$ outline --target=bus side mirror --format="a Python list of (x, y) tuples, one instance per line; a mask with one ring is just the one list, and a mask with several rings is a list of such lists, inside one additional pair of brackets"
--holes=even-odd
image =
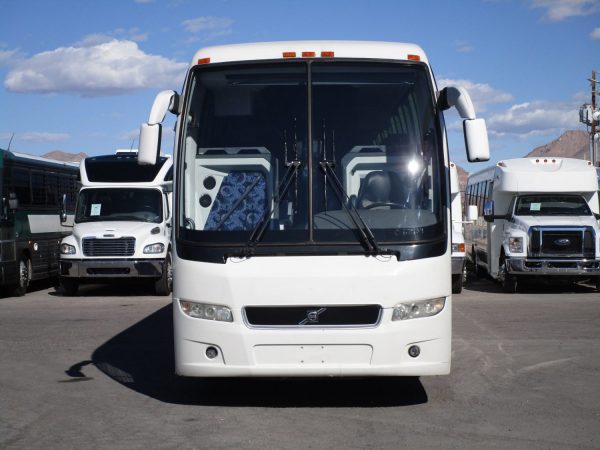
[(60, 215), (60, 220), (61, 224), (64, 224), (67, 220), (67, 214), (66, 209), (67, 198), (66, 194), (63, 194), (62, 199), (62, 205)]
[(440, 92), (438, 100), (438, 107), (443, 111), (451, 107), (455, 107), (463, 121), (463, 129), (468, 162), (477, 162), (489, 160), (489, 145), (486, 125), (484, 119), (477, 119), (473, 105), (468, 93), (465, 88), (454, 86), (448, 86)]
[(483, 214), (485, 222), (493, 222), (494, 218), (494, 202), (491, 200), (484, 202), (484, 214)]
[(467, 214), (466, 218), (467, 222), (476, 222), (478, 218), (478, 207), (475, 205), (469, 205), (467, 208)]
[(469, 162), (473, 162), (488, 161), (490, 157), (489, 144), (486, 125), (484, 119), (468, 119), (463, 121), (463, 128), (467, 157)]
[(16, 193), (11, 193), (9, 194), (8, 205), (9, 209), (14, 210), (18, 209), (19, 205), (19, 202), (16, 196)]
[(177, 114), (179, 113), (179, 95), (174, 91), (171, 90), (162, 91), (156, 96), (149, 117), (148, 122), (141, 125), (140, 131), (138, 155), (138, 164), (143, 165), (155, 165), (160, 152), (160, 147), (162, 131), (162, 123), (167, 111)]

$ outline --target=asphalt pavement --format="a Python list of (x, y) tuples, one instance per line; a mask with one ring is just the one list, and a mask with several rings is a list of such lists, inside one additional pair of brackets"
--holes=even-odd
[(450, 376), (407, 378), (349, 379), (244, 379), (222, 380), (182, 379), (173, 375), (172, 323), (170, 298), (153, 296), (151, 286), (84, 286), (78, 297), (61, 297), (51, 285), (37, 285), (23, 298), (0, 297), (0, 448), (421, 448), (490, 448), (531, 449), (600, 448), (600, 293), (584, 285), (533, 285), (516, 294), (505, 294), (491, 280), (478, 280), (454, 297), (453, 332), (453, 368)]

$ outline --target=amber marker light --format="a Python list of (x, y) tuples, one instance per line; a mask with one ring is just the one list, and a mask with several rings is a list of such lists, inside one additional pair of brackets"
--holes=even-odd
[(332, 51), (322, 51), (321, 53), (321, 57), (334, 57), (334, 52)]
[(296, 52), (283, 52), (282, 54), (283, 58), (295, 58), (296, 56)]
[(302, 53), (302, 57), (315, 57), (316, 55), (317, 54), (313, 51), (305, 51), (303, 52)]
[(408, 54), (407, 59), (413, 61), (420, 61), (421, 59), (419, 55), (412, 54)]
[(202, 59), (198, 59), (198, 65), (207, 64), (211, 63), (210, 62), (210, 58), (200, 58)]

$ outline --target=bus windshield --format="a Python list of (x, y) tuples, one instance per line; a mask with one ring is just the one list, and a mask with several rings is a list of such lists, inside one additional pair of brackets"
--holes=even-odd
[[(190, 80), (182, 137), (184, 152), (180, 184), (183, 194), (180, 207), (179, 236), (193, 242), (244, 244), (264, 222), (264, 231), (256, 245), (301, 244), (359, 244), (359, 228), (364, 224), (379, 242), (404, 244), (444, 238), (443, 152), (441, 145), (440, 120), (437, 115), (429, 72), (424, 64), (341, 61), (315, 62), (295, 62), (225, 65), (196, 69)], [(353, 210), (359, 219), (353, 220)]]
[(515, 215), (522, 216), (554, 216), (558, 215), (565, 216), (586, 216), (593, 215), (584, 198), (578, 195), (525, 195), (517, 198), (515, 210)]
[(162, 219), (162, 199), (160, 191), (156, 189), (132, 188), (91, 188), (81, 190), (78, 197), (75, 219), (75, 223), (107, 221), (133, 221), (161, 223)]

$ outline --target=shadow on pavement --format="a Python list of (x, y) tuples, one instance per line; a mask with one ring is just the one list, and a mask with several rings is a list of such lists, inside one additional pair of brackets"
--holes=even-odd
[[(518, 290), (517, 294), (521, 293), (526, 294), (547, 294), (566, 293), (583, 294), (596, 292), (595, 287), (588, 283), (578, 283), (563, 281), (556, 277), (552, 278), (543, 278), (521, 279), (518, 286)], [(490, 293), (504, 293), (501, 285), (498, 281), (486, 276), (473, 280), (471, 280), (466, 284), (465, 289), (472, 291)], [(505, 295), (516, 295), (508, 293)]]
[(222, 406), (305, 407), (375, 407), (412, 405), (426, 403), (428, 399), (423, 386), (417, 377), (350, 379), (267, 379), (246, 378), (234, 379), (200, 379), (174, 376), (173, 347), (172, 306), (168, 305), (120, 333), (95, 350), (90, 361), (76, 362), (65, 373), (74, 379), (85, 377), (85, 365), (92, 364), (114, 380), (135, 391), (164, 402), (178, 404)]

